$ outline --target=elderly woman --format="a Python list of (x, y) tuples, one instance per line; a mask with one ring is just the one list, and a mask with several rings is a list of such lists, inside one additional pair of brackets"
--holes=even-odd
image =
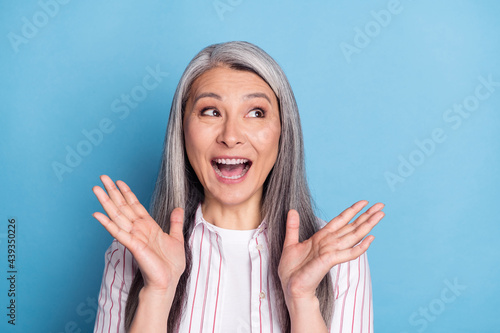
[(244, 41), (210, 45), (195, 56), (182, 75), (173, 99), (163, 153), (150, 215), (123, 181), (113, 182), (107, 175), (100, 178), (107, 192), (97, 186), (92, 189), (108, 215), (97, 212), (93, 215), (115, 239), (106, 254), (106, 262), (94, 332), (277, 332), (371, 332), (373, 319), (370, 276), (365, 252), (374, 238), (367, 235), (384, 215), (380, 202), (349, 223), (369, 202), (359, 201), (326, 224), (315, 217), (305, 176), (302, 134), (297, 106), (287, 78), (275, 61), (260, 48)]

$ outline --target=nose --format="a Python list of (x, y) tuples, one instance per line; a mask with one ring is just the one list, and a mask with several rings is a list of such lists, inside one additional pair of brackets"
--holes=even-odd
[(235, 117), (227, 117), (221, 125), (221, 129), (217, 138), (217, 142), (226, 146), (229, 148), (232, 148), (245, 142), (245, 137), (241, 122)]

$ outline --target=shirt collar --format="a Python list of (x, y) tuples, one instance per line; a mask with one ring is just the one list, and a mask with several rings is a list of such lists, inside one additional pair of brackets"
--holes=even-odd
[[(218, 232), (214, 229), (212, 224), (206, 221), (203, 217), (201, 206), (201, 202), (197, 208), (195, 215), (195, 228), (200, 227), (198, 226), (203, 225), (213, 232), (217, 233)], [(256, 230), (256, 234), (252, 237), (254, 238), (259, 235), (263, 232), (267, 230), (267, 221), (264, 219), (260, 224)]]

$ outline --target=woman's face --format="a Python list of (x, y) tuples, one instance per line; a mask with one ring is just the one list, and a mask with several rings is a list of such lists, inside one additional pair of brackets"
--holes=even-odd
[(264, 182), (277, 158), (281, 127), (278, 102), (273, 91), (264, 80), (252, 72), (235, 70), (224, 67), (217, 67), (206, 72), (193, 82), (185, 108), (183, 124), (187, 156), (197, 176), (204, 188), (206, 202), (215, 201), (223, 205), (236, 205), (255, 200), (259, 202), (262, 196)]

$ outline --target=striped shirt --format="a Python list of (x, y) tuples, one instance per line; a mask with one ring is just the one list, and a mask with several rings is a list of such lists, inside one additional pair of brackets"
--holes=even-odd
[[(279, 325), (267, 263), (269, 259), (266, 225), (264, 221), (256, 230), (246, 231), (221, 229), (204, 220), (199, 205), (195, 218), (195, 226), (189, 240), (193, 259), (192, 269), (188, 285), (187, 302), (181, 321), (180, 332), (227, 332), (248, 333), (281, 332)], [(359, 258), (337, 265), (331, 269), (331, 276), (334, 289), (334, 302), (333, 315), (330, 332), (341, 333), (373, 333), (373, 318), (371, 280), (366, 254), (362, 254)], [(115, 239), (105, 254), (105, 268), (98, 302), (99, 306), (94, 329), (95, 333), (125, 332), (124, 325), (125, 306), (129, 290), (138, 266), (130, 252)], [(237, 267), (232, 263), (238, 263)]]

